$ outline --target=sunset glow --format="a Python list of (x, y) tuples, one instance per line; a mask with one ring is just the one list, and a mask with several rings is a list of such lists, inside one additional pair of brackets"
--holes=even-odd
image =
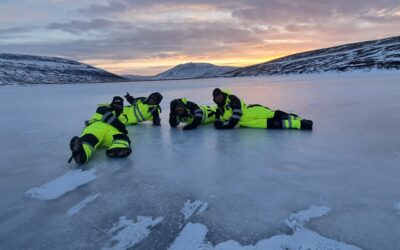
[(0, 52), (64, 57), (93, 65), (118, 74), (149, 75), (157, 74), (178, 64), (190, 62), (206, 62), (219, 65), (244, 66), (260, 63), (290, 54), (348, 43), (382, 38), (399, 35), (398, 30), (400, 26), (400, 3), (394, 0), (374, 1), (310, 1), (306, 0), (292, 1), (275, 0), (263, 1), (250, 0), (214, 1), (178, 0), (172, 1), (104, 0), (100, 1), (88, 0), (83, 4), (76, 0), (47, 0), (33, 4), (27, 0), (1, 1), (0, 6)]

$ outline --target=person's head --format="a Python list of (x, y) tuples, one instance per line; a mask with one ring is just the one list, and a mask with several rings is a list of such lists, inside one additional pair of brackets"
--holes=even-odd
[(213, 99), (216, 104), (219, 105), (223, 104), (225, 100), (225, 98), (224, 94), (221, 89), (217, 88), (216, 87), (213, 91)]
[(186, 104), (187, 103), (185, 98), (180, 98), (182, 99), (175, 99), (170, 103), (171, 113), (181, 117), (183, 117), (187, 115)]
[(121, 113), (123, 109), (123, 103), (124, 101), (122, 97), (118, 96), (114, 96), (110, 105), (110, 107), (118, 113)]
[(176, 102), (175, 111), (178, 116), (185, 116), (187, 115), (186, 104), (186, 99), (182, 98), (183, 99), (180, 99)]
[(155, 92), (155, 93), (150, 94), (148, 98), (147, 99), (147, 104), (152, 105), (159, 105), (163, 98), (163, 97), (159, 92)]

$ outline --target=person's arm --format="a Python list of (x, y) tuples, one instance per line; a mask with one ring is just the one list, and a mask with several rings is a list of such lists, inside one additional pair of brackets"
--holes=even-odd
[(96, 113), (92, 118), (96, 116), (96, 120), (103, 121), (103, 122), (111, 125), (117, 129), (122, 133), (127, 134), (128, 132), (126, 129), (125, 125), (121, 122), (113, 112), (113, 110), (109, 107), (105, 106), (101, 106), (97, 108)]
[(135, 98), (134, 97), (130, 95), (131, 94), (127, 92), (125, 96), (124, 95), (125, 99), (129, 102), (127, 103), (130, 103), (132, 106), (135, 101), (137, 99)]
[(221, 109), (223, 108), (217, 107), (215, 114), (215, 118), (214, 125), (216, 129), (222, 129), (223, 123), (221, 120), (222, 113)]
[(233, 129), (238, 123), (242, 115), (242, 111), (241, 102), (239, 98), (233, 95), (229, 95), (230, 100), (229, 105), (230, 105), (233, 111), (232, 115), (227, 122), (222, 122), (220, 119), (221, 112), (217, 108), (216, 119), (216, 120), (214, 124), (217, 129)]
[(170, 106), (169, 123), (172, 128), (173, 126), (173, 128), (178, 126), (179, 124), (179, 120), (175, 112), (175, 111), (177, 100), (173, 100), (172, 102), (171, 100)]
[(189, 130), (194, 129), (199, 125), (200, 125), (203, 118), (203, 112), (200, 107), (196, 104), (192, 102), (188, 101), (187, 104), (188, 109), (189, 109), (191, 114), (194, 118), (193, 122), (183, 127), (184, 130)]
[(151, 114), (153, 118), (153, 125), (160, 126), (161, 124), (161, 120), (159, 115), (161, 110), (161, 109), (159, 105), (155, 105), (157, 106), (152, 107), (150, 111)]

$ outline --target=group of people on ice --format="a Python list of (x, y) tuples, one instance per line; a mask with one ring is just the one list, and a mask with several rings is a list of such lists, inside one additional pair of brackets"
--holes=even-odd
[[(85, 122), (86, 126), (80, 137), (76, 136), (71, 139), (70, 144), (72, 155), (69, 162), (73, 160), (80, 165), (90, 160), (92, 156), (98, 147), (103, 147), (107, 148), (106, 155), (111, 158), (124, 158), (131, 154), (131, 144), (126, 126), (140, 123), (146, 121), (152, 121), (154, 125), (159, 126), (161, 125), (160, 115), (161, 111), (160, 104), (163, 98), (160, 93), (154, 92), (147, 97), (141, 97), (135, 98), (128, 93), (124, 96), (126, 100), (130, 105), (124, 106), (124, 99), (119, 96), (115, 96), (110, 104), (103, 104), (99, 105), (95, 113), (89, 120)], [(304, 119), (295, 114), (291, 114), (278, 110), (272, 110), (264, 106), (257, 104), (248, 105), (241, 99), (227, 91), (216, 88), (212, 93), (214, 102), (217, 106), (203, 106), (187, 100), (186, 98), (174, 99), (170, 104), (169, 124), (172, 128), (176, 127), (181, 123), (185, 123), (184, 130), (194, 129), (203, 124), (214, 123), (215, 129), (233, 129), (238, 125), (242, 127), (272, 129), (298, 129), (311, 130), (313, 125), (313, 121)]]

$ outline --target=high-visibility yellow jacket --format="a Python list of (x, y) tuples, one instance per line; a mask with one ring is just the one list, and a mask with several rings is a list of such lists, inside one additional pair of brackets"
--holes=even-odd
[(125, 124), (130, 125), (135, 124), (146, 121), (152, 121), (154, 122), (159, 119), (159, 115), (161, 111), (161, 109), (159, 105), (150, 105), (146, 103), (146, 98), (142, 97), (139, 97), (134, 99), (130, 106), (125, 106), (123, 110), (123, 114), (127, 117), (127, 123)]
[[(215, 120), (216, 106), (211, 106), (197, 105), (196, 103), (188, 101), (185, 97), (180, 99), (176, 99), (171, 102), (170, 109), (170, 117), (169, 122), (172, 128), (178, 126), (181, 122), (186, 124), (185, 129), (195, 129), (198, 125), (203, 124), (213, 123)], [(175, 113), (175, 109), (178, 104), (184, 107), (186, 111), (184, 116), (180, 116)]]
[(125, 124), (127, 124), (128, 118), (122, 113), (117, 116), (116, 112), (111, 108), (109, 104), (99, 104), (95, 114), (90, 118), (87, 124), (87, 125), (91, 124), (95, 122), (103, 122), (108, 124), (112, 126), (121, 132), (125, 134), (129, 133), (127, 132)]

